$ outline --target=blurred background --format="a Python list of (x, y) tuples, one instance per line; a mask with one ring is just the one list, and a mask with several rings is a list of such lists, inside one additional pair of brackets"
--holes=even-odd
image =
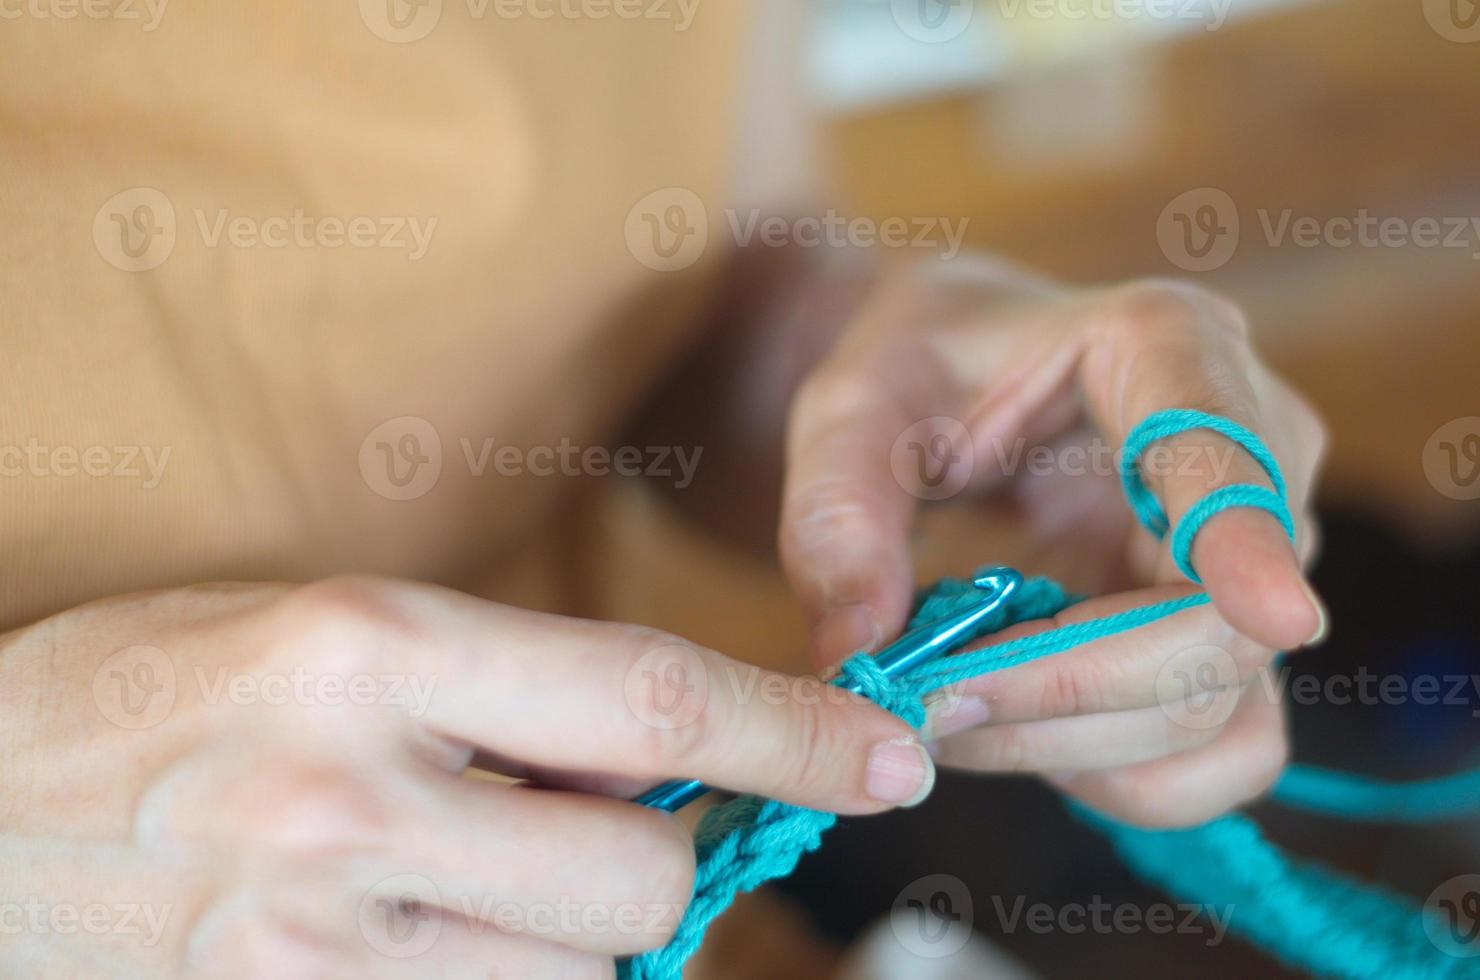
[[(809, 96), (826, 119), (830, 165), (852, 212), (872, 216), (939, 215), (969, 218), (966, 243), (1078, 283), (1182, 275), (1231, 296), (1247, 309), (1261, 352), (1319, 406), (1332, 432), (1321, 505), (1326, 544), (1315, 582), (1330, 603), (1336, 628), (1329, 644), (1292, 662), (1294, 674), (1480, 675), (1477, 532), (1480, 528), (1480, 219), (1480, 86), (1480, 10), (1466, 0), (1265, 0), (1134, 2), (995, 0), (956, 3), (837, 0), (822, 4), (811, 46)], [(744, 904), (747, 926), (715, 935), (703, 963), (716, 976), (1019, 976), (1285, 976), (1285, 970), (1239, 939), (1006, 929), (996, 901), (1165, 903), (1129, 877), (1095, 835), (1071, 821), (1052, 793), (1027, 779), (946, 779), (920, 810), (845, 826), (777, 892)], [(1296, 759), (1407, 779), (1442, 773), (1477, 759), (1475, 695), (1458, 705), (1300, 703), (1292, 708)], [(1340, 825), (1263, 806), (1253, 812), (1280, 844), (1421, 898), (1441, 880), (1480, 869), (1480, 830), (1460, 825), (1418, 830)], [(976, 934), (993, 944), (939, 957), (902, 952), (880, 924), (925, 877), (943, 872), (969, 893)], [(642, 615), (743, 647), (750, 612), (687, 622), (660, 601), (633, 599)], [(705, 583), (704, 560), (671, 563), (686, 548), (678, 531), (664, 539), (665, 575), (721, 594), (734, 586), (733, 566)], [(842, 958), (874, 926), (873, 942), (892, 951), (886, 968)], [(747, 593), (773, 588), (767, 622), (789, 616), (786, 597), (759, 572)]]

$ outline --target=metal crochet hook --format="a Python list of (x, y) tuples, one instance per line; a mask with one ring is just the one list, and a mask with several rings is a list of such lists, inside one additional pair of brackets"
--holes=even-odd
[[(972, 583), (984, 593), (975, 606), (913, 629), (873, 656), (885, 676), (893, 677), (960, 646), (973, 629), (1000, 607), (1019, 587), (1023, 577), (1016, 571), (1002, 565), (975, 577)], [(674, 812), (705, 794), (709, 788), (697, 780), (673, 780), (641, 794), (633, 801), (646, 806)], [(837, 685), (842, 689), (858, 693), (857, 685), (851, 681)]]

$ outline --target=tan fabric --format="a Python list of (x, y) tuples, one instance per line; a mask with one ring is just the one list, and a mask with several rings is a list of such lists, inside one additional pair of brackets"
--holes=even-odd
[[(356, 568), (454, 581), (537, 519), (556, 494), (554, 482), (470, 474), (462, 444), (593, 443), (617, 421), (692, 323), (701, 275), (658, 275), (632, 258), (623, 235), (628, 208), (654, 188), (682, 185), (715, 203), (727, 182), (741, 6), (709, 2), (692, 9), (687, 31), (675, 0), (662, 5), (674, 19), (509, 19), (495, 0), (301, 2), (220, 0), (152, 9), (142, 0), (12, 0), (0, 22), (0, 393), (0, 625), (13, 626), (90, 598), (135, 589), (222, 578), (306, 578)], [(440, 436), (443, 464), (434, 488), (413, 500), (387, 500), (361, 476), (361, 443), (376, 426), (399, 415), (425, 418)], [(378, 248), (339, 244), (354, 218), (372, 219)], [(398, 22), (415, 34), (433, 14), (437, 23), (423, 39), (397, 43)]]

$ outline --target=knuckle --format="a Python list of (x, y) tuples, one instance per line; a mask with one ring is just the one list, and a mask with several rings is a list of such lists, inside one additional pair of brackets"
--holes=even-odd
[(1107, 781), (1106, 789), (1111, 808), (1122, 819), (1136, 826), (1155, 829), (1167, 829), (1192, 825), (1213, 815), (1200, 801), (1190, 801), (1180, 795), (1172, 785), (1155, 771), (1133, 767), (1106, 773)]
[(842, 722), (838, 712), (824, 712), (820, 704), (798, 705), (792, 713), (787, 735), (778, 745), (779, 758), (774, 761), (778, 784), (787, 787), (811, 787), (828, 785), (836, 782), (841, 748), (848, 741), (841, 727)]
[(995, 729), (988, 729), (979, 742), (980, 750), (978, 763), (984, 770), (1006, 772), (1022, 772), (1036, 767), (1030, 765), (1031, 751), (1025, 725), (1008, 724)]
[(642, 868), (643, 885), (641, 926), (630, 934), (630, 943), (624, 943), (633, 951), (658, 948), (671, 939), (693, 894), (696, 870), (696, 857), (691, 836), (680, 822), (661, 814), (639, 812), (634, 814), (634, 823), (623, 836), (624, 864)]
[(878, 525), (875, 516), (882, 508), (873, 495), (854, 483), (840, 480), (828, 480), (805, 487), (789, 502), (787, 519), (783, 521), (780, 544), (784, 553), (799, 557), (806, 556), (837, 542), (846, 542), (870, 531)]
[(243, 890), (236, 890), (217, 897), (201, 908), (187, 928), (185, 961), (186, 975), (240, 977), (301, 976), (310, 965), (311, 954), (294, 930), (288, 929), (260, 898)]
[(329, 658), (345, 667), (368, 666), (376, 651), (385, 649), (388, 638), (412, 634), (411, 624), (395, 603), (391, 583), (369, 577), (346, 576), (327, 579), (304, 586), (288, 594), (281, 600), (278, 612), (275, 645), (280, 651), (296, 656), (311, 655), (317, 658)]
[(321, 854), (358, 852), (375, 848), (392, 834), (394, 809), (369, 786), (349, 775), (299, 768), (239, 782), (230, 805), (235, 815), (234, 822), (239, 830), (264, 845), (286, 851), (310, 851)]
[(851, 367), (832, 363), (819, 367), (803, 381), (797, 392), (792, 417), (810, 428), (820, 428), (855, 415), (864, 408), (877, 402), (879, 391), (877, 382)]
[(617, 643), (625, 675), (624, 692), (631, 715), (638, 721), (635, 765), (653, 775), (674, 775), (697, 756), (723, 745), (727, 717), (733, 714), (722, 693), (723, 685), (715, 684), (709, 658), (702, 649), (680, 636), (649, 627), (623, 626)]
[(1289, 741), (1282, 727), (1277, 726), (1250, 739), (1248, 750), (1248, 761), (1250, 776), (1250, 790), (1245, 799), (1251, 799), (1262, 794), (1272, 787), (1289, 762)]
[(1087, 682), (1081, 671), (1086, 666), (1049, 660), (1048, 671), (1041, 692), (1039, 717), (1046, 719), (1077, 715), (1092, 709), (1098, 699), (1091, 693), (1094, 685)]
[(1169, 278), (1147, 278), (1117, 288), (1108, 295), (1103, 311), (1103, 324), (1111, 333), (1139, 341), (1153, 341), (1171, 331), (1184, 331), (1190, 327), (1204, 323), (1213, 325), (1241, 341), (1247, 340), (1249, 333), (1248, 320), (1241, 308), (1228, 298), (1187, 281)]

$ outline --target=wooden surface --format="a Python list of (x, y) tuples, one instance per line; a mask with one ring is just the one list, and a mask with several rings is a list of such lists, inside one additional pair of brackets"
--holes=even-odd
[[(1417, 1), (1345, 0), (1235, 21), (1220, 28), (1010, 77), (997, 87), (838, 120), (831, 130), (835, 166), (853, 207), (870, 215), (938, 215), (969, 218), (967, 242), (1080, 283), (1159, 275), (1182, 275), (1235, 297), (1251, 312), (1260, 349), (1322, 407), (1334, 437), (1325, 499), (1390, 517), (1437, 543), (1470, 537), (1480, 525), (1480, 505), (1445, 499), (1425, 479), (1419, 458), (1430, 433), (1450, 419), (1480, 412), (1480, 249), (1314, 248), (1269, 244), (1257, 215), (1337, 216), (1480, 217), (1480, 45), (1450, 42), (1430, 28)], [(1156, 234), (1158, 215), (1177, 194), (1204, 186), (1223, 190), (1238, 208), (1242, 226), (1238, 250), (1224, 268), (1204, 273), (1184, 273), (1161, 252)]]

